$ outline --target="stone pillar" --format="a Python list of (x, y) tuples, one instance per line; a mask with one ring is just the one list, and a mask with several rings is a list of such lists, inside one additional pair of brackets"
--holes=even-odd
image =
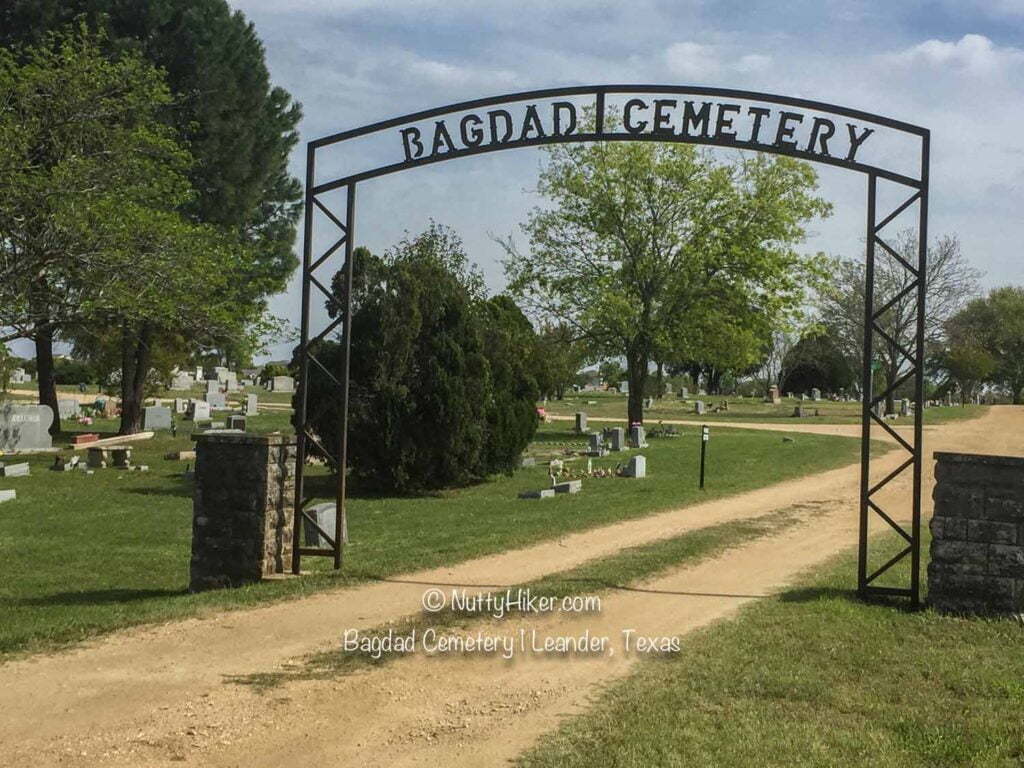
[(189, 589), (193, 592), (216, 588), (233, 587), (260, 581), (265, 575), (284, 572), (291, 563), (294, 505), (296, 448), (295, 437), (278, 434), (262, 435), (233, 432), (210, 432), (194, 435), (197, 450), (193, 516), (193, 534)]
[(955, 612), (1024, 614), (1024, 458), (948, 453), (935, 453), (934, 515), (931, 521), (931, 559), (928, 569), (929, 601), (939, 610)]

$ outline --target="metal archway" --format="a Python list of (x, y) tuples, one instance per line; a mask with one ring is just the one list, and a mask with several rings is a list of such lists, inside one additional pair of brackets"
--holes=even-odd
[[(601, 141), (674, 141), (779, 154), (851, 170), (867, 176), (866, 270), (862, 392), (862, 439), (859, 525), (858, 594), (907, 596), (915, 606), (919, 603), (925, 291), (930, 132), (925, 128), (866, 112), (809, 100), (741, 90), (665, 85), (599, 85), (530, 91), (463, 102), (401, 116), (315, 140), (307, 144), (299, 387), (296, 408), (297, 450), (293, 571), (299, 573), (302, 556), (329, 556), (340, 569), (346, 529), (346, 489), (350, 338), (344, 335), (343, 369), (338, 377), (316, 358), (316, 346), (337, 328), (349, 328), (352, 310), (346, 299), (341, 313), (316, 333), (312, 332), (310, 307), (314, 287), (331, 303), (338, 300), (317, 274), (325, 274), (330, 258), (342, 250), (347, 293), (351, 295), (356, 183), (434, 163), (496, 151), (555, 143)], [(308, 441), (315, 442), (337, 473), (335, 536), (329, 536), (306, 511), (304, 468)], [(339, 444), (332, 453), (310, 429), (307, 383), (312, 362), (338, 387), (343, 404)], [(912, 442), (899, 435), (876, 411), (877, 404), (913, 378), (915, 411)], [(361, 156), (357, 165), (318, 182), (317, 162), (327, 152), (367, 137), (390, 140), (390, 146)], [(896, 477), (909, 470), (912, 474), (912, 518), (909, 532), (879, 506), (877, 494)], [(876, 247), (895, 260), (911, 278), (904, 289), (878, 309), (874, 305)], [(909, 456), (887, 476), (872, 482), (870, 444), (873, 423), (886, 431)], [(882, 230), (917, 205), (918, 263), (910, 263), (881, 237)], [(872, 364), (876, 333), (901, 356), (901, 365), (910, 369), (878, 395), (873, 394)], [(887, 334), (878, 321), (893, 305), (912, 296), (916, 304), (916, 331), (912, 350)], [(895, 556), (874, 568), (869, 567), (869, 520), (881, 519), (901, 536), (907, 545)], [(341, 234), (327, 249), (313, 256), (316, 212)], [(875, 585), (880, 576), (910, 556), (910, 585), (897, 587)], [(878, 211), (879, 180), (905, 187), (909, 194), (883, 212)], [(873, 152), (870, 139), (881, 131), (905, 140), (902, 152)], [(605, 117), (609, 97), (623, 100), (621, 122), (606, 130)], [(330, 546), (304, 547), (301, 539), (304, 525), (311, 525)], [(322, 197), (339, 189), (345, 192), (344, 212), (326, 205)], [(592, 108), (594, 129), (582, 130), (579, 114)]]

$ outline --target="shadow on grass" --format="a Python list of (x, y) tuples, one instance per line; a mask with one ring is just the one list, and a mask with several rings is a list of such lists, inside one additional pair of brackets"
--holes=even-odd
[(778, 595), (779, 601), (785, 603), (807, 603), (830, 600), (840, 600), (846, 602), (867, 605), (879, 606), (898, 610), (903, 613), (914, 613), (920, 611), (924, 606), (913, 607), (907, 597), (878, 595), (860, 596), (854, 588), (843, 589), (831, 587), (802, 587), (784, 591)]
[(18, 606), (82, 605), (102, 605), (120, 603), (127, 603), (155, 599), (184, 596), (188, 594), (187, 589), (138, 589), (115, 588), (111, 589), (88, 590), (77, 592), (61, 592), (38, 597), (15, 599), (4, 601), (11, 605)]

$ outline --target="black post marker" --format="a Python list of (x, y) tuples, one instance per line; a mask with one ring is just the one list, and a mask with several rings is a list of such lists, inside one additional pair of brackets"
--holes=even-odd
[(703, 490), (705, 486), (705, 469), (706, 451), (709, 438), (709, 427), (705, 425), (702, 426), (701, 439), (700, 470), (700, 489)]

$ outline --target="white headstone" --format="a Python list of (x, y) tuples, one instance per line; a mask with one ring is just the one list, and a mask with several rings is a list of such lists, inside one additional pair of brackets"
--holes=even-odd
[(162, 406), (151, 406), (143, 408), (142, 419), (142, 428), (147, 431), (172, 429), (172, 416), (170, 408)]
[(254, 416), (258, 414), (258, 397), (254, 394), (250, 394), (246, 396), (245, 413), (246, 416)]
[(584, 412), (575, 412), (575, 431), (580, 434), (587, 432), (587, 414)]
[(271, 385), (272, 391), (279, 392), (294, 392), (294, 379), (289, 376), (274, 376), (271, 381)]
[(223, 409), (227, 407), (225, 394), (220, 392), (208, 392), (205, 396), (205, 400), (209, 405), (211, 409)]
[(194, 421), (205, 420), (209, 420), (211, 415), (211, 410), (210, 405), (207, 401), (191, 400), (188, 418)]
[(625, 447), (625, 430), (620, 427), (616, 427), (611, 430), (610, 437), (610, 451), (622, 451)]
[(702, 400), (697, 400), (694, 404), (694, 413), (698, 415), (703, 415), (705, 412), (705, 404)]

